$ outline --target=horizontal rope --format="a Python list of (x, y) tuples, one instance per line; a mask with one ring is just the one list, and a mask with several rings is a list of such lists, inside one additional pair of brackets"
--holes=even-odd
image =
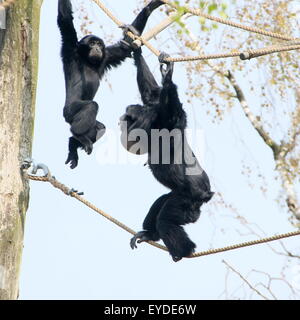
[(194, 56), (175, 57), (170, 57), (165, 59), (165, 61), (170, 62), (183, 62), (190, 61), (203, 60), (216, 59), (232, 57), (236, 57), (240, 56), (241, 52), (231, 52), (227, 53), (222, 53), (210, 54), (206, 54)]
[(269, 54), (282, 52), (287, 51), (298, 50), (300, 49), (300, 45), (298, 44), (299, 45), (281, 46), (273, 46), (269, 48), (260, 49), (254, 50), (249, 50), (240, 54), (240, 58), (243, 60), (260, 57), (261, 56)]
[[(263, 30), (256, 28), (244, 26), (240, 24), (231, 22), (229, 20), (211, 16), (203, 13), (197, 9), (193, 9), (185, 8), (185, 11), (194, 15), (203, 16), (211, 20), (249, 31), (288, 41), (290, 45), (282, 45), (270, 46), (265, 48), (243, 51), (233, 50), (232, 52), (224, 53), (203, 54), (195, 56), (175, 57), (170, 57), (165, 59), (166, 62), (179, 62), (203, 60), (216, 59), (234, 57), (239, 57), (243, 60), (249, 59), (273, 53), (300, 49), (299, 39)], [(138, 47), (143, 44), (155, 55), (159, 58), (161, 52), (150, 44), (148, 41), (149, 40), (172, 23), (172, 16), (160, 23), (157, 27), (152, 29), (145, 37), (139, 37), (128, 31), (127, 35), (134, 40), (134, 45)], [(114, 21), (119, 27), (124, 24), (114, 16), (100, 0), (93, 0), (103, 11), (106, 15)], [(181, 7), (167, 0), (161, 0), (165, 3), (176, 9)], [(174, 15), (173, 20), (176, 15)]]
[[(67, 195), (73, 197), (91, 209), (104, 217), (119, 227), (133, 235), (136, 235), (136, 232), (121, 222), (106, 213), (88, 201), (68, 187), (61, 183), (49, 174), (47, 177), (36, 176), (25, 173), (24, 172), (24, 176), (28, 179), (36, 181), (45, 182), (49, 182), (53, 186), (63, 192)], [(295, 236), (300, 235), (300, 230), (290, 232), (260, 239), (237, 244), (216, 249), (211, 249), (192, 254), (191, 256), (185, 258), (192, 258), (210, 255), (222, 252), (234, 250), (240, 248), (256, 245), (273, 241), (286, 238)], [(157, 243), (153, 241), (146, 241), (151, 245), (165, 251), (169, 251), (166, 247)]]
[(203, 60), (216, 59), (232, 57), (239, 57), (243, 60), (254, 58), (265, 55), (275, 53), (294, 50), (300, 50), (300, 45), (293, 45), (287, 46), (283, 45), (281, 46), (277, 45), (279, 46), (273, 46), (264, 48), (245, 51), (236, 51), (225, 53), (209, 54), (205, 54), (196, 56), (174, 57), (166, 58), (165, 61), (172, 62), (179, 62), (190, 61)]

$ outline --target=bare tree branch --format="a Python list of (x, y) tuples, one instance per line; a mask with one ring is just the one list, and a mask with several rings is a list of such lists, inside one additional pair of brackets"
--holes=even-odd
[(223, 73), (223, 76), (227, 78), (231, 84), (236, 93), (236, 97), (240, 103), (241, 106), (245, 114), (251, 123), (252, 125), (262, 138), (267, 145), (272, 149), (274, 156), (275, 160), (278, 156), (278, 155), (280, 148), (270, 136), (267, 132), (263, 127), (259, 118), (259, 117), (254, 116), (254, 115), (251, 111), (244, 94), (241, 88), (238, 84), (233, 74), (232, 74), (229, 69), (227, 73)]
[[(224, 71), (220, 68), (209, 61), (203, 61), (207, 65), (220, 76), (228, 79), (228, 80), (236, 94), (234, 97), (238, 100), (247, 118), (266, 144), (270, 147), (273, 153), (274, 160), (276, 161), (276, 168), (280, 174), (283, 189), (285, 190), (286, 196), (285, 201), (289, 210), (299, 224), (300, 218), (300, 207), (294, 185), (289, 173), (289, 169), (285, 161), (287, 154), (295, 149), (298, 135), (300, 135), (299, 123), (300, 113), (300, 89), (298, 93), (298, 107), (296, 110), (294, 117), (294, 130), (288, 143), (283, 141), (278, 145), (264, 128), (259, 117), (256, 117), (251, 110), (248, 104), (242, 89), (238, 84), (234, 76), (230, 70)], [(203, 52), (198, 40), (189, 29), (184, 26), (187, 35), (193, 43), (193, 50), (202, 54)], [(181, 22), (185, 22), (183, 18)]]
[(246, 285), (258, 295), (264, 299), (264, 300), (268, 300), (270, 299), (263, 294), (250, 283), (241, 273), (236, 270), (224, 260), (222, 260), (222, 264), (223, 262), (227, 267), (229, 269), (241, 278)]

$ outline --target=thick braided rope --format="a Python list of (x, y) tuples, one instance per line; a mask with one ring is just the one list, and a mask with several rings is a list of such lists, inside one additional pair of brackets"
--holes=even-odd
[(94, 2), (98, 5), (101, 9), (115, 24), (119, 26), (119, 27), (123, 25), (123, 23), (111, 13), (108, 9), (101, 1), (97, 0), (91, 0)]
[(295, 236), (300, 235), (300, 229), (296, 231), (290, 232), (282, 234), (272, 236), (263, 238), (256, 240), (246, 242), (229, 246), (221, 248), (216, 249), (212, 249), (205, 251), (194, 253), (192, 257), (199, 257), (218, 253), (232, 250), (250, 246), (261, 244), (278, 240), (286, 238)]
[[(256, 28), (251, 27), (243, 26), (237, 23), (234, 23), (228, 20), (216, 17), (213, 17), (203, 13), (197, 9), (188, 9), (187, 7), (186, 11), (194, 15), (200, 15), (212, 20), (225, 24), (240, 28), (252, 32), (254, 32), (283, 40), (290, 41), (291, 46), (285, 45), (282, 46), (278, 45), (264, 48), (260, 49), (250, 50), (243, 52), (234, 50), (234, 51), (227, 53), (205, 54), (196, 56), (174, 57), (170, 57), (165, 59), (165, 61), (170, 62), (179, 62), (214, 59), (234, 57), (239, 57), (242, 59), (249, 59), (277, 52), (296, 50), (300, 49), (299, 43), (299, 39), (282, 35), (277, 33), (269, 32)], [(159, 57), (161, 52), (150, 44), (143, 36), (139, 37), (128, 31), (127, 35), (134, 40), (137, 40), (144, 44), (152, 53)], [(93, 0), (103, 11), (106, 15), (112, 19), (119, 27), (124, 24), (112, 14), (100, 0)], [(180, 7), (166, 0), (161, 0), (165, 3), (177, 9)], [(153, 32), (148, 38), (150, 41), (150, 38), (157, 34), (160, 26), (158, 26), (158, 29)], [(296, 44), (292, 45), (293, 40)], [(164, 22), (160, 25), (162, 25), (166, 22)]]
[(0, 2), (0, 7), (7, 8), (8, 8), (13, 5), (16, 0), (7, 0), (3, 2)]
[[(72, 190), (51, 176), (50, 174), (46, 177), (35, 176), (25, 173), (24, 176), (28, 179), (36, 181), (47, 182), (51, 183), (51, 185), (65, 193), (66, 195), (71, 196), (75, 198), (90, 208), (118, 226), (133, 235), (137, 234), (136, 232), (119, 221), (106, 213), (79, 195), (75, 192), (72, 192)], [(193, 254), (188, 258), (192, 258), (204, 256), (218, 253), (232, 250), (245, 247), (256, 245), (273, 241), (286, 238), (295, 236), (300, 235), (300, 230), (296, 231), (277, 235), (256, 240), (246, 242), (229, 246), (216, 249), (211, 249)], [(166, 247), (157, 243), (152, 241), (148, 241), (149, 244), (165, 251), (168, 251)]]
[[(193, 9), (186, 7), (184, 7), (184, 11), (190, 13), (194, 15), (203, 17), (216, 22), (234, 27), (259, 34), (279, 39), (284, 40), (294, 40), (295, 38), (285, 35), (277, 33), (271, 32), (255, 27), (246, 26), (239, 23), (236, 23), (229, 20), (213, 16), (210, 15), (203, 12), (199, 9)], [(176, 9), (182, 8), (180, 6), (180, 5), (175, 4), (175, 3), (168, 0), (161, 0), (161, 1), (170, 6)]]
[[(142, 46), (143, 42), (151, 39), (164, 30), (168, 27), (175, 22), (175, 18), (179, 17), (178, 13), (172, 12), (174, 13), (170, 13), (163, 21), (147, 32), (143, 33), (143, 35), (139, 38), (141, 38), (141, 42), (140, 40), (135, 40), (133, 43), (138, 47)], [(181, 17), (185, 14), (180, 14), (180, 18)]]
[(204, 60), (215, 59), (232, 57), (236, 57), (240, 56), (241, 52), (231, 52), (227, 53), (222, 53), (210, 54), (206, 54), (195, 56), (174, 57), (170, 57), (165, 59), (165, 61), (170, 62), (182, 62), (189, 61)]
[[(96, 3), (105, 14), (119, 27), (121, 27), (123, 24), (120, 20), (115, 17), (101, 1), (97, 0), (91, 0)], [(135, 35), (131, 32), (127, 32), (127, 34), (131, 39), (135, 40), (139, 40), (151, 51), (156, 55), (158, 56), (160, 55), (160, 51), (153, 47), (147, 40), (143, 39), (142, 38)]]
[(300, 45), (298, 44), (299, 45), (294, 45), (278, 46), (274, 46), (266, 48), (254, 50), (249, 50), (246, 52), (241, 53), (240, 56), (242, 60), (254, 58), (265, 55), (278, 52), (290, 51), (294, 50), (298, 50), (300, 49)]
[(280, 45), (263, 48), (245, 51), (235, 51), (227, 53), (207, 54), (200, 55), (196, 56), (174, 57), (166, 58), (165, 61), (172, 62), (179, 62), (190, 61), (203, 60), (216, 59), (232, 57), (239, 57), (243, 60), (254, 58), (261, 56), (278, 52), (281, 52), (294, 50), (298, 50), (300, 49), (300, 45), (296, 45), (285, 46), (287, 45), (278, 46)]
[[(25, 174), (24, 176), (28, 179), (41, 182), (48, 182), (54, 187), (60, 190), (68, 196), (74, 197), (75, 198), (91, 209), (118, 226), (129, 233), (133, 235), (137, 234), (136, 233), (135, 231), (128, 227), (124, 224), (103, 211), (81, 196), (74, 192), (72, 192), (72, 190), (49, 175), (48, 177), (32, 176), (34, 175)], [(163, 250), (168, 251), (166, 247), (152, 241), (149, 241), (148, 243), (158, 248)]]

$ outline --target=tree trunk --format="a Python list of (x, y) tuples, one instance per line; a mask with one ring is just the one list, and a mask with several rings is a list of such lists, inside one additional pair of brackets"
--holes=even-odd
[(42, 0), (17, 0), (7, 11), (7, 21), (6, 30), (0, 30), (0, 151), (0, 272), (0, 300), (18, 299), (18, 285), (23, 244), (24, 222), (29, 199), (29, 186), (27, 181), (23, 179), (20, 170), (20, 166), (23, 159), (31, 155), (34, 119), (34, 110), (37, 79), (38, 55), (39, 19)]

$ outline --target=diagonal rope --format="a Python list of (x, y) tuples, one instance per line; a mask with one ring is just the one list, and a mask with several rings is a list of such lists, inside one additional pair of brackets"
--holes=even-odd
[[(277, 33), (271, 32), (254, 27), (245, 26), (241, 24), (230, 21), (230, 20), (212, 16), (204, 13), (198, 9), (191, 9), (184, 6), (184, 12), (179, 14), (182, 15), (189, 13), (197, 16), (201, 16), (214, 21), (251, 32), (279, 39), (289, 41), (282, 45), (276, 45), (258, 49), (245, 51), (233, 50), (231, 52), (225, 53), (204, 54), (196, 56), (174, 57), (170, 57), (165, 59), (166, 62), (178, 62), (202, 60), (216, 59), (234, 57), (239, 57), (243, 60), (249, 59), (269, 54), (300, 49), (299, 39)], [(137, 36), (130, 32), (126, 32), (128, 36), (133, 39), (136, 46), (143, 44), (155, 55), (159, 57), (162, 52), (151, 45), (148, 40), (149, 40), (173, 22), (170, 19), (174, 19), (179, 15), (174, 15), (174, 17), (169, 17), (169, 19), (164, 21), (148, 33), (147, 37)], [(106, 6), (99, 0), (92, 0), (101, 8), (106, 15), (120, 27), (124, 24), (110, 12)], [(177, 10), (181, 8), (178, 4), (173, 3), (168, 0), (161, 0), (161, 1)]]
[(143, 42), (151, 39), (160, 33), (176, 21), (176, 19), (183, 17), (187, 18), (193, 15), (187, 14), (186, 14), (174, 12), (171, 12), (163, 21), (150, 30), (146, 32), (145, 32), (140, 36), (141, 40), (136, 40), (132, 43), (137, 47), (141, 47), (143, 44)]
[[(108, 10), (108, 9), (101, 1), (97, 0), (91, 0), (95, 3), (96, 3), (105, 14), (119, 27), (123, 26), (124, 24), (117, 18), (113, 15), (111, 11)], [(153, 47), (146, 39), (142, 39), (142, 37), (137, 36), (133, 34), (133, 33), (129, 31), (127, 34), (132, 40), (138, 40), (142, 43), (153, 53), (158, 56), (160, 55), (160, 51)]]
[(168, 0), (161, 0), (161, 1), (177, 10), (180, 9), (185, 11), (185, 13), (191, 13), (192, 15), (204, 17), (205, 18), (216, 22), (234, 27), (245, 30), (251, 32), (267, 36), (283, 40), (296, 40), (296, 38), (285, 35), (278, 33), (268, 31), (255, 27), (246, 26), (239, 23), (237, 23), (233, 22), (228, 19), (221, 18), (213, 16), (210, 15), (203, 12), (199, 9), (192, 9), (187, 7), (183, 7), (176, 3), (172, 2)]
[[(103, 211), (81, 196), (77, 193), (72, 191), (73, 190), (69, 188), (60, 182), (50, 175), (46, 177), (34, 176), (36, 175), (30, 175), (26, 173), (25, 176), (28, 179), (41, 182), (48, 182), (54, 187), (62, 191), (65, 195), (73, 197), (88, 207), (116, 225), (131, 234), (135, 236), (136, 232), (124, 224)], [(149, 244), (161, 249), (167, 251), (167, 248), (155, 242), (149, 241)]]
[[(91, 209), (104, 217), (119, 227), (135, 236), (136, 232), (121, 222), (106, 213), (81, 196), (76, 192), (66, 186), (57, 180), (49, 174), (45, 177), (38, 176), (25, 173), (24, 172), (24, 176), (28, 179), (36, 181), (44, 182), (48, 182), (54, 187), (62, 191), (65, 195), (73, 197)], [(215, 249), (211, 249), (192, 254), (189, 258), (193, 258), (198, 257), (205, 256), (222, 252), (229, 251), (236, 249), (265, 243), (278, 240), (295, 236), (300, 235), (300, 230), (295, 231), (255, 240), (224, 247)], [(157, 243), (153, 241), (146, 241), (151, 245), (165, 251), (168, 251), (166, 247)]]
[(196, 253), (194, 253), (192, 257), (199, 257), (218, 253), (232, 250), (250, 246), (266, 243), (282, 239), (300, 235), (300, 230), (295, 231), (276, 235), (259, 239), (246, 242), (228, 246), (222, 248), (214, 249), (209, 249), (209, 250)]

